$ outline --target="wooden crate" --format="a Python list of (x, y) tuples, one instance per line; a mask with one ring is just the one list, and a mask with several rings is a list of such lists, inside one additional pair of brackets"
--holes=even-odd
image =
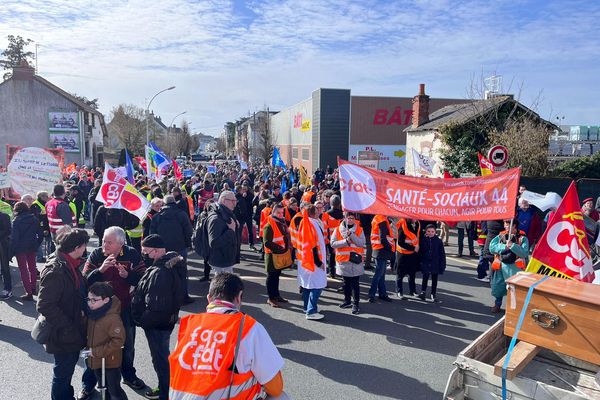
[[(527, 309), (523, 324), (517, 339), (596, 364), (600, 366), (600, 286), (576, 281), (553, 278), (550, 278), (536, 286)], [(544, 277), (536, 274), (520, 273), (507, 280), (508, 289), (504, 333), (508, 336), (513, 336), (529, 287)]]

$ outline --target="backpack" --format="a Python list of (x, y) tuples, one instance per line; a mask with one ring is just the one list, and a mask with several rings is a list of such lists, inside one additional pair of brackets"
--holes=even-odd
[(138, 283), (135, 289), (131, 302), (131, 312), (133, 320), (137, 326), (140, 326), (142, 316), (147, 309), (146, 298), (150, 284), (154, 279), (154, 275), (159, 272), (157, 268), (150, 267), (146, 271)]
[(200, 258), (207, 259), (209, 256), (209, 249), (210, 251), (208, 240), (208, 213), (204, 214), (200, 214), (197, 221), (192, 238), (192, 244), (195, 251)]

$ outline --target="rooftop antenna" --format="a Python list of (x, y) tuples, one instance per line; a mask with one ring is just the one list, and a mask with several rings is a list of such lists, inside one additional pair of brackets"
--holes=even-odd
[(485, 90), (484, 95), (484, 99), (489, 99), (495, 97), (501, 93), (502, 79), (502, 75), (493, 75), (484, 79)]

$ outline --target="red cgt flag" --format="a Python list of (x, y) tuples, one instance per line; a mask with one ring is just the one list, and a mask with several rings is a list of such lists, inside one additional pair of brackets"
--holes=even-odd
[(179, 181), (183, 178), (183, 176), (177, 163), (175, 160), (172, 160), (173, 167), (173, 171), (176, 179)]
[(562, 278), (579, 280), (585, 282), (592, 282), (594, 278), (594, 273), (589, 245), (586, 235), (584, 221), (575, 184), (572, 182), (559, 206), (549, 222), (546, 230), (535, 248), (528, 265), (525, 271)]

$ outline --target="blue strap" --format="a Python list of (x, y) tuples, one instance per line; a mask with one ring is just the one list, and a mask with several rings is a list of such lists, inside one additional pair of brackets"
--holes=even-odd
[(543, 278), (531, 285), (526, 296), (521, 313), (508, 349), (502, 369), (502, 400), (507, 400), (506, 379), (507, 369), (512, 353), (517, 340), (518, 334), (522, 326), (526, 312), (528, 306), (533, 292), (535, 287), (550, 277), (545, 275)]

